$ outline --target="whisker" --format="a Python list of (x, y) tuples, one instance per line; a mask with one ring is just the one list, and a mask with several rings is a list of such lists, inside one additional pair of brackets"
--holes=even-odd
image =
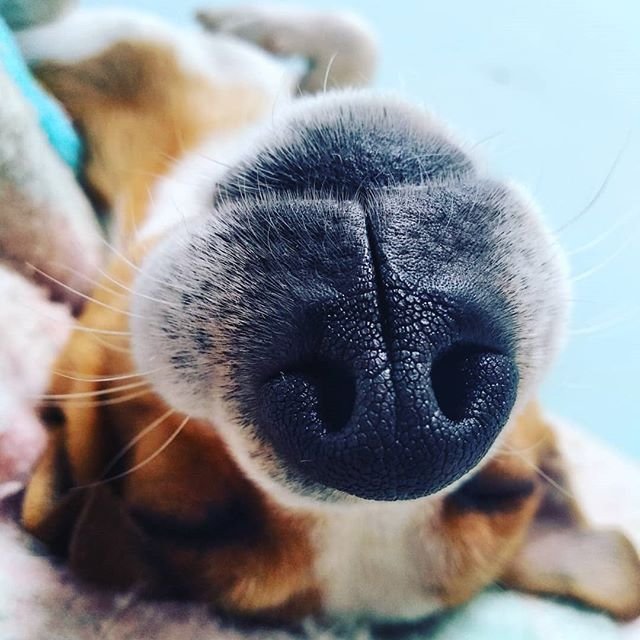
[[(114, 284), (120, 287), (130, 294), (161, 304), (176, 308), (179, 306), (168, 301), (157, 298), (135, 291), (121, 282), (111, 276), (105, 271), (101, 269), (98, 269), (99, 273), (104, 277)], [(126, 295), (125, 293), (121, 293), (118, 295)]]
[(140, 267), (134, 263), (128, 258), (119, 250), (105, 238), (103, 236), (99, 236), (100, 240), (112, 254), (123, 260), (127, 265), (131, 267), (138, 272), (142, 272), (141, 271)]
[[(193, 154), (207, 161), (221, 166), (227, 169), (233, 169), (234, 165), (229, 164), (212, 157), (209, 155), (200, 151), (194, 151)], [(165, 159), (174, 163), (178, 163), (183, 159), (181, 158), (163, 151), (160, 155)], [(170, 177), (165, 174), (155, 173), (149, 173), (153, 177), (171, 180), (177, 183), (175, 176), (171, 175)], [(201, 171), (195, 174), (207, 179), (209, 176), (206, 172)], [(191, 184), (182, 180), (178, 183), (188, 185)]]
[(334, 52), (329, 61), (325, 70), (323, 81), (323, 89), (322, 93), (325, 94), (327, 93), (327, 89), (328, 81), (331, 69), (338, 55), (338, 51)]
[(92, 488), (123, 478), (131, 474), (145, 466), (151, 462), (164, 452), (182, 431), (190, 419), (190, 416), (187, 416), (174, 431), (160, 448), (159, 448), (151, 455), (133, 467), (124, 472), (93, 483), (76, 487), (74, 488), (77, 490)]
[(70, 331), (80, 331), (92, 334), (97, 334), (128, 337), (132, 336), (131, 332), (127, 331), (100, 329), (96, 327), (89, 327), (77, 323), (73, 324), (71, 316), (67, 316), (64, 318), (56, 317), (56, 315), (47, 313), (41, 308), (36, 308), (22, 301), (15, 301), (15, 303), (20, 304), (43, 317), (56, 322), (63, 322), (69, 325)]
[(76, 372), (65, 372), (58, 370), (52, 370), (52, 373), (66, 379), (83, 382), (106, 382), (126, 380), (141, 377), (147, 376), (169, 367), (160, 367), (143, 373), (131, 373), (119, 375), (100, 377), (87, 376), (85, 377), (81, 376)]
[(96, 287), (101, 289), (111, 294), (126, 297), (125, 293), (116, 291), (102, 283), (98, 280), (87, 275), (69, 266), (59, 262), (49, 262), (53, 266), (64, 269), (87, 282), (89, 282)]
[(561, 381), (556, 383), (558, 387), (570, 390), (575, 390), (592, 391), (598, 388), (595, 383), (584, 383), (568, 381)]
[(555, 231), (556, 234), (560, 234), (573, 224), (583, 217), (599, 200), (607, 188), (629, 143), (630, 137), (630, 132), (629, 132), (625, 141), (616, 156), (609, 170), (599, 188), (584, 208), (566, 222)]
[[(134, 269), (137, 273), (142, 274), (143, 272), (139, 265), (134, 263), (105, 239), (101, 237), (101, 241), (117, 256), (125, 262), (129, 266)], [(168, 282), (164, 280), (155, 277), (145, 272), (144, 274), (146, 278), (155, 282), (179, 291), (190, 293), (194, 290), (179, 286), (178, 284)]]
[(538, 448), (547, 440), (547, 436), (543, 436), (533, 444), (525, 448), (519, 449), (510, 445), (506, 443), (498, 443), (498, 449), (505, 453), (519, 455), (523, 455)]
[[(146, 390), (125, 395), (115, 398), (110, 398), (106, 400), (94, 401), (83, 401), (79, 399), (69, 399), (65, 401), (75, 407), (88, 408), (107, 406), (119, 404), (127, 402), (131, 400), (143, 397), (152, 393), (152, 390)], [(42, 406), (57, 406), (59, 402), (51, 400), (47, 400), (39, 403)]]
[(68, 285), (31, 264), (27, 262), (27, 266), (56, 284), (86, 300), (98, 305), (109, 310), (129, 316), (143, 319), (147, 319), (142, 316), (108, 304), (101, 301), (91, 296), (87, 295)]
[(112, 350), (117, 353), (127, 354), (125, 355), (131, 356), (132, 352), (130, 348), (119, 345), (114, 344), (105, 339), (102, 338), (98, 335), (93, 334), (89, 334), (89, 337), (96, 342), (101, 345)]
[(575, 249), (568, 252), (567, 256), (572, 257), (595, 248), (599, 245), (616, 231), (628, 224), (635, 216), (636, 212), (632, 211), (596, 237), (596, 238)]
[(616, 328), (632, 319), (636, 318), (638, 314), (637, 310), (604, 321), (600, 323), (569, 331), (569, 335), (573, 336), (590, 335), (606, 331), (611, 329)]
[(103, 477), (125, 456), (127, 452), (131, 450), (138, 442), (170, 416), (175, 413), (175, 410), (169, 408), (169, 410), (153, 421), (125, 445), (108, 464), (102, 474)]
[[(181, 219), (185, 229), (188, 234), (190, 231), (188, 223), (188, 216), (185, 215), (183, 208), (179, 206), (172, 197), (172, 203), (173, 209), (179, 213)], [(148, 187), (148, 198), (151, 203), (155, 204), (155, 198), (153, 193), (150, 187)], [(137, 229), (135, 234), (139, 235)]]
[(625, 241), (621, 243), (617, 250), (612, 253), (598, 264), (591, 268), (586, 270), (571, 279), (574, 284), (591, 276), (600, 271), (610, 263), (620, 256), (631, 244), (637, 240), (636, 235), (638, 229), (636, 228), (633, 233), (628, 236)]
[(512, 451), (516, 455), (526, 464), (531, 468), (542, 478), (555, 489), (565, 497), (571, 501), (576, 502), (576, 497), (546, 473), (536, 464), (527, 459), (527, 458), (516, 451)]
[[(221, 161), (211, 157), (207, 154), (198, 151), (197, 155), (207, 161), (221, 166), (229, 170), (234, 168), (234, 165), (227, 163)], [(200, 175), (205, 176), (204, 172)]]
[(73, 331), (80, 331), (95, 334), (130, 337), (132, 334), (128, 331), (115, 330), (101, 329), (94, 327), (89, 327), (82, 325), (78, 324), (73, 326)]
[(30, 399), (41, 400), (60, 400), (73, 399), (92, 398), (98, 396), (106, 395), (150, 385), (148, 381), (144, 380), (142, 381), (116, 387), (85, 392), (80, 392), (65, 394), (46, 394), (33, 397)]
[(486, 144), (491, 141), (505, 134), (505, 130), (499, 130), (482, 138), (478, 140), (469, 146), (469, 151), (473, 151), (479, 147)]
[(538, 475), (542, 478), (562, 495), (571, 501), (576, 503), (577, 499), (571, 492), (566, 490), (566, 489), (536, 465), (532, 463), (529, 463), (535, 470)]
[(568, 301), (572, 303), (577, 303), (594, 305), (602, 307), (610, 308), (612, 303), (606, 300), (598, 300), (590, 298), (576, 297), (568, 297)]

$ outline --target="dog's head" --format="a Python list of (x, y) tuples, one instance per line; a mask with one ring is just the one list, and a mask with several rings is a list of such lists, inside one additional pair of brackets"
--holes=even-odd
[(461, 146), (425, 113), (393, 99), (357, 92), (300, 101), (288, 116), (276, 121), (257, 151), (229, 173), (211, 193), (211, 207), (207, 214), (172, 233), (144, 264), (134, 299), (134, 348), (141, 371), (158, 370), (151, 378), (162, 395), (180, 410), (217, 423), (251, 474), (272, 480), (298, 494), (333, 500), (347, 495), (376, 500), (411, 499), (438, 492), (474, 469), (483, 459), (517, 407), (529, 399), (556, 350), (566, 317), (567, 285), (563, 261), (533, 207), (514, 187), (484, 177)]
[[(636, 553), (622, 536), (589, 532), (571, 499), (549, 429), (529, 402), (559, 342), (566, 312), (566, 279), (561, 258), (531, 205), (513, 187), (484, 178), (463, 148), (421, 110), (368, 93), (350, 93), (302, 101), (272, 123), (271, 132), (210, 191), (208, 212), (179, 224), (150, 254), (133, 284), (137, 255), (114, 261), (55, 368), (45, 419), (51, 430), (49, 446), (28, 487), (22, 518), (28, 529), (67, 555), (80, 575), (122, 588), (141, 581), (178, 590), (233, 612), (300, 615), (319, 610), (373, 613), (385, 617), (417, 617), (460, 602), (485, 585), (501, 578), (514, 587), (575, 597), (624, 617), (637, 616), (640, 591)], [(90, 147), (88, 179), (104, 195), (133, 208), (148, 201), (149, 175), (168, 170), (166, 158), (194, 145), (212, 119), (202, 116), (221, 99), (200, 77), (187, 79), (170, 52), (147, 46), (119, 47), (82, 65), (55, 67), (42, 75), (84, 129)], [(113, 100), (122, 77), (128, 78), (126, 98)]]

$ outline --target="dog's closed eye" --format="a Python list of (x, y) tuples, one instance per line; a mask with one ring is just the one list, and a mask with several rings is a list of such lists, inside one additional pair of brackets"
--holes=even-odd
[(462, 485), (448, 498), (450, 502), (460, 509), (465, 510), (474, 510), (488, 513), (515, 509), (521, 505), (522, 501), (532, 496), (538, 487), (538, 483), (535, 478), (521, 477), (512, 477), (501, 474), (487, 474), (481, 473), (476, 475)]
[(128, 512), (134, 522), (148, 535), (156, 540), (187, 548), (203, 549), (241, 542), (251, 543), (251, 539), (256, 535), (259, 524), (254, 507), (241, 501), (234, 501), (221, 507), (216, 506), (209, 509), (204, 518), (190, 520), (138, 507), (133, 508)]

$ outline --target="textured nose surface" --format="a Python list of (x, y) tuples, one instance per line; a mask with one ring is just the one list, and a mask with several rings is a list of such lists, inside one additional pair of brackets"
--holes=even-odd
[(485, 454), (507, 420), (516, 395), (517, 371), (513, 359), (496, 344), (493, 328), (481, 315), (464, 306), (394, 288), (384, 291), (384, 304), (380, 304), (380, 292), (359, 296), (322, 310), (323, 322), (311, 323), (322, 334), (317, 350), (304, 362), (280, 371), (259, 389), (259, 421), (281, 456), (304, 477), (321, 484), (365, 499), (386, 500), (409, 499), (428, 495), (450, 484), (476, 465)]
[[(478, 193), (423, 187), (363, 197), (343, 226), (324, 225), (328, 229), (342, 229), (344, 240), (336, 234), (318, 243), (305, 270), (305, 284), (291, 293), (293, 315), (277, 325), (285, 329), (266, 338), (270, 348), (264, 354), (273, 361), (256, 384), (255, 418), (261, 433), (265, 435), (296, 481), (330, 487), (363, 498), (381, 500), (411, 499), (434, 493), (460, 478), (483, 458), (508, 420), (517, 393), (518, 373), (514, 358), (512, 311), (508, 309), (492, 274), (482, 267), (487, 246), (472, 227), (493, 214), (478, 205)], [(473, 222), (465, 234), (451, 222), (453, 216)], [(329, 253), (327, 247), (340, 247), (340, 253)], [(299, 242), (299, 251), (304, 252), (309, 243)]]

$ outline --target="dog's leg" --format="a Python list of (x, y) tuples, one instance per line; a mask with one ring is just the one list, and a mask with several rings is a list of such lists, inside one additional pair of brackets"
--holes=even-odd
[(230, 34), (253, 43), (274, 54), (285, 56), (303, 56), (308, 62), (308, 70), (301, 79), (300, 88), (303, 92), (313, 93), (332, 88), (368, 85), (374, 76), (377, 58), (377, 48), (375, 39), (368, 26), (351, 14), (344, 12), (315, 11), (298, 7), (261, 5), (233, 8), (214, 8), (200, 11), (197, 18), (206, 28), (212, 31)]

